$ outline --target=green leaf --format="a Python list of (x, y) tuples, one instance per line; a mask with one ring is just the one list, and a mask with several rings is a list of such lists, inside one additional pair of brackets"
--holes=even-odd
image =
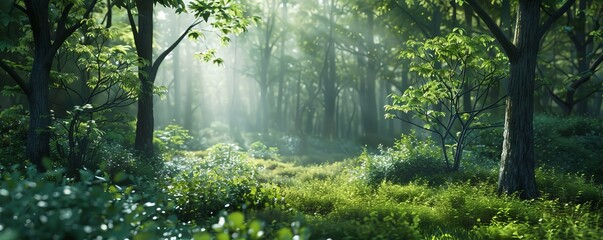
[(245, 222), (244, 215), (240, 212), (233, 212), (227, 216), (228, 223), (233, 227), (236, 228), (243, 228), (244, 226), (244, 220)]
[(277, 238), (275, 239), (282, 240), (291, 240), (293, 238), (293, 234), (289, 228), (281, 228), (277, 233)]

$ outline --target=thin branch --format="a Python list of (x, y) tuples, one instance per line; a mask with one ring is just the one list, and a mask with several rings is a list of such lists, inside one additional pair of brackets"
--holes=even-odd
[(139, 36), (135, 20), (133, 14), (131, 10), (131, 6), (127, 6), (126, 9), (127, 14), (129, 23), (131, 27), (131, 30), (133, 34), (134, 40), (136, 46), (141, 46), (142, 44), (140, 43)]
[(416, 19), (414, 15), (409, 12), (396, 1), (395, 4), (401, 11), (409, 17), (410, 17), (413, 22), (415, 22), (425, 37), (429, 38), (434, 37), (430, 35), (433, 35), (426, 29), (429, 29), (423, 22)]
[[(540, 28), (540, 32), (539, 35), (541, 38), (544, 34), (552, 24), (566, 13), (574, 3), (576, 1), (574, 0), (569, 0), (563, 4), (557, 11), (550, 15), (544, 23)], [(470, 1), (474, 1), (476, 0), (472, 0)]]
[(27, 15), (28, 15), (28, 13), (26, 9), (15, 2), (13, 5), (16, 9)]
[[(157, 73), (158, 70), (160, 65), (167, 56), (169, 54), (170, 54), (187, 35), (194, 27), (201, 23), (201, 21), (196, 21), (187, 28), (174, 43), (158, 56), (158, 57), (153, 64), (152, 69), (152, 71), (151, 69), (153, 75)], [(150, 79), (153, 80), (155, 76), (150, 76), (149, 80)]]
[[(87, 8), (81, 20), (76, 22), (75, 24), (68, 28), (66, 28), (66, 22), (67, 18), (71, 11), (73, 4), (70, 4), (64, 8), (60, 19), (58, 23), (56, 35), (54, 40), (51, 46), (51, 52), (56, 52), (63, 44), (69, 36), (70, 36), (79, 28), (84, 24), (84, 20), (89, 18), (98, 0), (93, 0)], [(47, 61), (52, 61), (52, 58), (54, 58), (54, 54), (49, 54)]]

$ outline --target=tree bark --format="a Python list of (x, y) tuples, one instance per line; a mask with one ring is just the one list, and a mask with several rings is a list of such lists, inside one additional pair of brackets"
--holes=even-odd
[(535, 177), (535, 164), (533, 142), (533, 122), (535, 79), (535, 70), (540, 40), (540, 0), (522, 0), (519, 4), (514, 40), (514, 44), (517, 48), (516, 57), (510, 57), (510, 80), (508, 86), (508, 95), (505, 116), (505, 126), (500, 168), (498, 189), (499, 193), (511, 194), (518, 192), (523, 199), (533, 199), (539, 196), (536, 186)]
[[(35, 1), (29, 0), (24, 0), (25, 7), (24, 11), (27, 15), (30, 24), (34, 42), (34, 59), (28, 83), (24, 83), (19, 77), (15, 79), (27, 96), (30, 116), (27, 138), (26, 155), (39, 171), (45, 171), (43, 160), (50, 156), (50, 134), (51, 116), (49, 100), (49, 87), (51, 80), (50, 73), (53, 60), (58, 50), (68, 37), (75, 31), (82, 26), (82, 21), (73, 24), (69, 27), (67, 22), (70, 12), (75, 4), (67, 4), (61, 9), (59, 18), (56, 22), (56, 29), (53, 29), (50, 23), (49, 14), (50, 0), (44, 0)], [(86, 11), (83, 16), (83, 20), (88, 17), (96, 3), (96, 0), (94, 0), (88, 3)]]
[(508, 85), (508, 95), (505, 116), (504, 137), (502, 149), (498, 188), (499, 194), (509, 194), (518, 193), (522, 199), (533, 199), (539, 196), (535, 180), (535, 165), (533, 139), (533, 126), (535, 71), (540, 42), (547, 29), (568, 10), (575, 0), (569, 0), (559, 9), (550, 15), (544, 23), (540, 25), (540, 7), (543, 0), (519, 0), (517, 14), (514, 39), (512, 43), (505, 34), (479, 4), (474, 0), (467, 0), (481, 19), (485, 22), (489, 29), (502, 46), (510, 62), (510, 75)]
[(138, 11), (138, 28), (137, 36), (135, 37), (138, 56), (145, 61), (145, 65), (140, 69), (139, 78), (141, 85), (141, 91), (139, 95), (136, 130), (135, 145), (135, 150), (147, 157), (154, 155), (153, 146), (154, 116), (153, 113), (153, 93), (154, 79), (152, 51), (153, 35), (153, 1), (143, 0), (136, 0), (136, 4)]

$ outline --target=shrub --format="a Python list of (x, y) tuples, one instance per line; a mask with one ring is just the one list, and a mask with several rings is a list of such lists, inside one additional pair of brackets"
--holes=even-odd
[(146, 236), (171, 236), (170, 232), (177, 234), (182, 232), (176, 217), (171, 217), (168, 205), (160, 202), (156, 202), (140, 194), (134, 192), (132, 187), (123, 189), (110, 183), (107, 179), (86, 171), (81, 171), (81, 181), (69, 184), (62, 177), (63, 171), (50, 171), (44, 174), (37, 174), (34, 167), (30, 166), (27, 174), (23, 175), (16, 171), (3, 169), (0, 187), (0, 239), (91, 239), (95, 238), (112, 239), (140, 238)]
[(278, 159), (279, 155), (278, 152), (278, 148), (274, 147), (268, 147), (261, 142), (257, 141), (250, 145), (248, 150), (247, 152), (251, 157), (261, 159)]
[(365, 151), (359, 158), (362, 163), (361, 170), (362, 176), (370, 185), (376, 185), (384, 181), (389, 181), (395, 183), (406, 183), (414, 179), (423, 178), (428, 178), (446, 172), (446, 167), (444, 163), (440, 158), (441, 155), (438, 148), (434, 147), (432, 141), (428, 140), (422, 141), (418, 139), (413, 135), (404, 136), (394, 144), (394, 148), (386, 148), (380, 147), (378, 155), (370, 155)]
[(283, 200), (277, 188), (269, 184), (260, 184), (257, 178), (257, 173), (251, 164), (243, 160), (241, 153), (237, 145), (217, 144), (207, 150), (207, 156), (201, 159), (177, 158), (166, 163), (167, 178), (164, 183), (164, 190), (174, 201), (180, 217), (185, 220), (201, 219), (215, 215), (222, 209), (230, 209), (234, 210), (250, 208), (262, 208), (268, 206), (276, 206)]
[(162, 130), (155, 130), (154, 135), (154, 143), (161, 152), (169, 157), (173, 156), (177, 151), (184, 150), (188, 150), (187, 141), (192, 139), (187, 130), (178, 125), (168, 125)]
[[(299, 239), (309, 240), (310, 233), (308, 228), (301, 226), (299, 222), (293, 222), (290, 227), (282, 227), (271, 229), (265, 229), (266, 223), (260, 220), (251, 219), (247, 220), (242, 212), (220, 212), (218, 222), (207, 226), (181, 222), (174, 213), (174, 203), (152, 185), (138, 184), (122, 188), (115, 184), (129, 177), (123, 174), (111, 180), (99, 172), (94, 174), (87, 171), (80, 171), (82, 181), (70, 183), (62, 177), (63, 170), (53, 170), (40, 175), (36, 172), (35, 167), (29, 166), (27, 174), (22, 174), (14, 168), (8, 169), (0, 166), (0, 239), (176, 239), (280, 239), (284, 240)], [(285, 226), (284, 222), (278, 224)]]
[(603, 151), (603, 120), (581, 117), (562, 117), (538, 116), (535, 120), (534, 124), (535, 140), (535, 155), (540, 164), (567, 172), (585, 174), (587, 178), (593, 176), (595, 181), (599, 183), (603, 183), (603, 166), (600, 161)]
[(0, 112), (0, 146), (2, 146), (0, 149), (0, 163), (9, 166), (15, 164), (22, 163), (26, 160), (25, 153), (26, 140), (27, 132), (27, 128), (29, 120), (27, 115), (21, 106), (14, 106), (7, 109), (2, 109)]
[(589, 203), (598, 205), (603, 197), (603, 187), (585, 179), (585, 176), (579, 174), (558, 172), (554, 170), (540, 169), (536, 173), (536, 178), (539, 189), (545, 193), (545, 197), (552, 199), (557, 199), (563, 202), (568, 202), (580, 204)]

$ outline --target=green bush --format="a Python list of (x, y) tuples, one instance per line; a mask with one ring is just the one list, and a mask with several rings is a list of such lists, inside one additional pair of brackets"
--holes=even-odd
[(88, 239), (99, 238), (108, 239), (143, 238), (147, 236), (176, 236), (182, 232), (174, 215), (170, 215), (170, 211), (168, 205), (156, 202), (142, 194), (135, 193), (134, 189), (130, 187), (123, 189), (111, 183), (105, 178), (86, 171), (81, 171), (81, 182), (69, 183), (62, 177), (63, 171), (51, 171), (44, 174), (37, 174), (34, 167), (30, 166), (27, 174), (23, 175), (17, 171), (1, 169), (2, 179), (0, 187), (0, 239)]
[[(154, 186), (145, 184), (120, 173), (111, 179), (107, 174), (80, 171), (82, 181), (72, 182), (62, 177), (64, 172), (60, 170), (50, 171), (39, 175), (33, 166), (29, 166), (26, 175), (15, 170), (18, 166), (7, 169), (0, 165), (0, 239), (6, 240), (21, 239), (228, 239), (309, 239), (310, 231), (298, 222), (278, 223), (279, 228), (267, 228), (264, 221), (252, 219), (246, 220), (244, 214), (240, 212), (227, 213), (221, 210), (216, 222), (209, 221), (205, 224), (198, 225), (194, 222), (204, 222), (208, 219), (195, 219), (195, 221), (185, 223), (177, 217), (177, 204), (172, 201), (170, 196), (164, 194)], [(121, 187), (116, 184), (129, 178), (138, 184), (125, 187)]]
[(537, 160), (541, 165), (572, 173), (583, 173), (588, 179), (592, 176), (595, 181), (599, 183), (603, 183), (603, 165), (600, 160), (603, 153), (603, 120), (583, 117), (563, 117), (539, 116), (534, 120), (535, 144), (535, 156)]
[(225, 209), (237, 210), (251, 208), (262, 208), (268, 206), (277, 206), (282, 200), (278, 188), (270, 184), (262, 184), (258, 181), (256, 171), (252, 165), (244, 160), (238, 146), (225, 144), (217, 144), (207, 150), (206, 158), (195, 159), (187, 158), (176, 158), (166, 163), (166, 180), (163, 184), (166, 192), (174, 201), (180, 217), (185, 220), (201, 219), (216, 215), (220, 210)]
[(412, 180), (420, 178), (429, 178), (446, 172), (446, 168), (444, 161), (440, 160), (441, 154), (438, 148), (434, 147), (433, 142), (429, 140), (419, 140), (412, 134), (407, 136), (403, 136), (400, 140), (396, 141), (393, 148), (386, 148), (380, 147), (380, 153), (376, 155), (369, 155), (366, 151), (358, 158), (362, 162), (361, 171), (362, 176), (370, 185), (376, 185), (384, 181), (388, 181), (394, 183), (406, 183)]
[(597, 205), (600, 204), (603, 197), (603, 187), (585, 179), (586, 176), (572, 173), (564, 173), (553, 170), (539, 169), (536, 173), (536, 179), (540, 190), (545, 193), (545, 197), (551, 199), (557, 199), (563, 202), (568, 202), (580, 204), (588, 203)]
[(25, 155), (25, 151), (27, 131), (28, 122), (29, 122), (27, 113), (23, 110), (22, 106), (14, 106), (7, 109), (2, 109), (0, 112), (0, 147), (0, 164), (7, 166), (24, 162), (26, 158)]
[(162, 130), (154, 130), (154, 145), (164, 154), (168, 157), (171, 157), (179, 151), (188, 149), (187, 142), (192, 139), (188, 132), (189, 131), (178, 125), (168, 125)]
[(254, 158), (263, 159), (278, 159), (279, 157), (278, 151), (279, 152), (278, 148), (274, 147), (268, 147), (260, 141), (256, 141), (250, 145), (247, 151), (248, 155)]

